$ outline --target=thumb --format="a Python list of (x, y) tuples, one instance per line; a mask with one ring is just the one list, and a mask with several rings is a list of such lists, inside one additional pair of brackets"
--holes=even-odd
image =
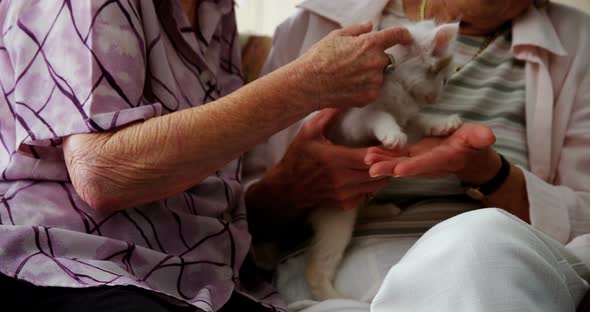
[(335, 34), (342, 36), (358, 36), (362, 34), (370, 32), (372, 29), (372, 23), (368, 22), (367, 23), (361, 24), (357, 24), (345, 27), (336, 31), (335, 30)]
[(341, 114), (343, 110), (336, 108), (328, 108), (320, 111), (313, 117), (305, 123), (304, 128), (305, 132), (308, 137), (312, 137), (316, 138), (323, 137), (328, 130), (338, 121)]
[(377, 45), (383, 48), (384, 50), (398, 44), (408, 44), (412, 42), (413, 38), (409, 31), (405, 28), (397, 27), (389, 28), (376, 32), (365, 35)]
[(490, 146), (496, 142), (496, 138), (492, 130), (488, 127), (483, 125), (472, 123), (465, 124), (459, 129), (450, 137), (455, 137), (458, 139), (455, 144), (460, 144), (464, 148), (471, 150), (481, 150), (486, 148)]

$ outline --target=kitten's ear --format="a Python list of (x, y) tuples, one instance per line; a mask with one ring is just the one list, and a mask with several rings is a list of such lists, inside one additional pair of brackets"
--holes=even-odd
[(451, 64), (453, 59), (452, 55), (449, 55), (437, 61), (434, 65), (430, 67), (430, 71), (433, 75), (437, 75), (442, 71), (448, 68)]
[(442, 56), (446, 55), (448, 50), (451, 43), (455, 37), (459, 29), (459, 23), (453, 23), (449, 24), (443, 24), (435, 28), (435, 34), (433, 42), (433, 46), (432, 55), (435, 56)]

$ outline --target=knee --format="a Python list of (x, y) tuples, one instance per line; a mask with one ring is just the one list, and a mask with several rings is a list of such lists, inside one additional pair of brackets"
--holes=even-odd
[(486, 208), (467, 212), (445, 221), (434, 227), (433, 230), (440, 228), (441, 232), (445, 232), (445, 235), (454, 236), (455, 239), (461, 239), (486, 240), (491, 236), (495, 238), (501, 233), (508, 231), (510, 232), (516, 229), (521, 229), (525, 224), (514, 216), (503, 210), (495, 208)]
[[(547, 307), (546, 311), (557, 311), (572, 310), (572, 306), (561, 298), (571, 298), (568, 283), (577, 281), (565, 279), (569, 276), (576, 276), (570, 267), (567, 272), (562, 264), (545, 242), (530, 226), (506, 212), (498, 209), (482, 209), (457, 216), (441, 223), (434, 227), (423, 236), (397, 265), (392, 268), (372, 306), (415, 307), (417, 303), (438, 301), (444, 311), (446, 305), (460, 307), (454, 310), (481, 310), (490, 311), (509, 294), (512, 301), (522, 303), (521, 307), (531, 307), (529, 311), (540, 311), (539, 307)], [(412, 296), (417, 293), (427, 295), (423, 297)], [(412, 300), (401, 301), (408, 297)]]
[(430, 240), (432, 244), (436, 245), (450, 253), (458, 254), (475, 252), (486, 254), (495, 254), (508, 251), (506, 249), (517, 248), (531, 240), (531, 233), (526, 224), (514, 216), (502, 210), (493, 208), (487, 208), (465, 213), (440, 223), (425, 234), (422, 239), (426, 240)]

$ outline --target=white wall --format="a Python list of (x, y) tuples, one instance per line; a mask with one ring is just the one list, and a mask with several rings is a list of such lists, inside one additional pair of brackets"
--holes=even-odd
[[(272, 35), (276, 26), (292, 13), (297, 3), (301, 2), (301, 0), (237, 0), (238, 6), (236, 10), (239, 30), (243, 33), (250, 33)], [(551, 1), (565, 3), (569, 5), (577, 7), (590, 13), (590, 0), (553, 0)]]
[(239, 31), (242, 33), (246, 33), (272, 35), (275, 28), (295, 10), (295, 5), (302, 0), (237, 0), (236, 14)]
[(554, 2), (559, 2), (567, 4), (581, 9), (586, 11), (586, 12), (590, 13), (590, 0), (557, 0)]

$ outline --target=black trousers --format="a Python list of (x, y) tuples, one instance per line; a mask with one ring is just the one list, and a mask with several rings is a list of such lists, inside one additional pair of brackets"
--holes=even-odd
[[(178, 306), (168, 302), (146, 290), (131, 286), (110, 286), (83, 288), (41, 287), (0, 274), (0, 300), (2, 307), (0, 311), (7, 312), (106, 312), (195, 312), (199, 310), (191, 306)], [(251, 312), (266, 312), (267, 310), (238, 294), (234, 294), (228, 303), (219, 311), (226, 312), (244, 311)]]

